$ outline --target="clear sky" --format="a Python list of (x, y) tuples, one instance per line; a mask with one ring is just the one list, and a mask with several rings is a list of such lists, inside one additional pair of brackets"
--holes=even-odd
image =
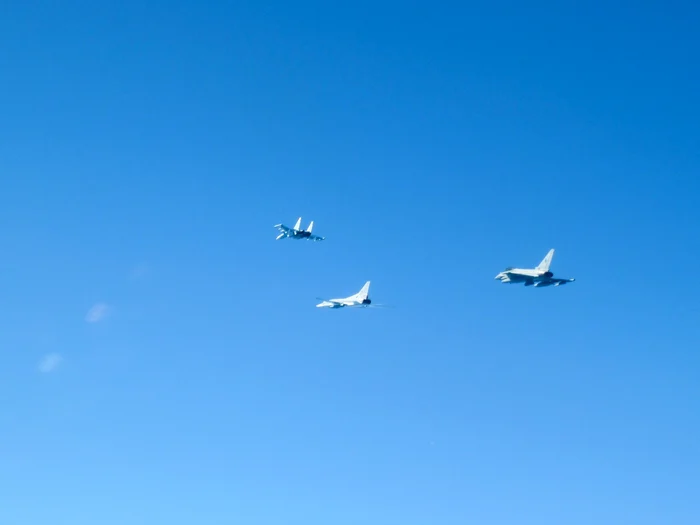
[[(240, 524), (251, 525), (591, 525), (700, 524), (700, 287), (698, 283), (700, 207), (699, 7), (688, 2), (514, 2), (298, 2), (90, 1), (5, 1), (0, 16), (0, 228), (3, 324), (0, 333), (0, 523), (11, 525)], [(534, 267), (554, 247), (554, 275), (578, 279), (566, 287), (537, 289), (499, 284), (493, 277), (506, 266)], [(320, 310), (316, 298), (354, 294), (369, 279), (372, 299), (393, 309)], [(275, 241), (275, 223), (293, 224), (299, 215), (327, 240), (322, 243)]]

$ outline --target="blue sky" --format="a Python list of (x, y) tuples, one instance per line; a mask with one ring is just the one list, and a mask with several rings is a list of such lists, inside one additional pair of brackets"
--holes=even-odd
[[(697, 5), (643, 1), (633, 9), (617, 3), (453, 3), (213, 2), (38, 2), (9, 2), (0, 18), (0, 67), (3, 88), (0, 127), (0, 208), (4, 319), (1, 332), (0, 522), (25, 525), (245, 523), (250, 524), (459, 524), (520, 525), (695, 524), (700, 518), (700, 385), (700, 311), (697, 279), (700, 182)], [(552, 270), (576, 284), (543, 290), (498, 284), (493, 278), (505, 266), (535, 266), (550, 247), (556, 249)], [(316, 296), (348, 296), (372, 280), (371, 298), (392, 308), (325, 312), (314, 308)], [(327, 239), (324, 243), (275, 242), (274, 223), (292, 225), (299, 215)]]

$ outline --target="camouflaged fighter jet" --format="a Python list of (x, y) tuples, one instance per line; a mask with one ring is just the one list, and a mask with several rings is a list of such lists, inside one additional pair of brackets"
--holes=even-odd
[(315, 241), (321, 241), (326, 238), (312, 234), (313, 225), (313, 221), (311, 221), (307, 229), (301, 229), (301, 216), (292, 229), (282, 224), (278, 224), (273, 227), (277, 228), (281, 233), (276, 238), (277, 241), (283, 238), (290, 238), (298, 240), (303, 239)]

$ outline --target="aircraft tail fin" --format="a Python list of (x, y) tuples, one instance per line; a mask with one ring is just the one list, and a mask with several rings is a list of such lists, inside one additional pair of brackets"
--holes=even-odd
[(369, 294), (370, 281), (367, 281), (361, 289), (356, 295), (356, 297), (360, 300), (366, 300)]
[(312, 232), (314, 222), (312, 221), (311, 221), (306, 231), (310, 233)]
[(301, 226), (301, 218), (300, 216), (294, 226), (294, 230), (300, 230)]
[(540, 263), (536, 268), (536, 270), (546, 272), (548, 272), (551, 264), (555, 249), (551, 249)]

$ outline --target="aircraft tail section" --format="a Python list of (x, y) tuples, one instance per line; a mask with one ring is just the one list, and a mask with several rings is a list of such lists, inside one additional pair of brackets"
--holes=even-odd
[(536, 270), (544, 272), (548, 272), (551, 264), (555, 249), (551, 249), (547, 254), (545, 257), (536, 268)]
[(306, 231), (310, 233), (311, 233), (313, 228), (314, 223), (315, 222), (311, 221)]
[(369, 294), (370, 281), (367, 281), (362, 288), (356, 295), (356, 297), (360, 300), (366, 300)]
[(301, 226), (301, 218), (300, 216), (294, 226), (294, 230), (300, 230)]

